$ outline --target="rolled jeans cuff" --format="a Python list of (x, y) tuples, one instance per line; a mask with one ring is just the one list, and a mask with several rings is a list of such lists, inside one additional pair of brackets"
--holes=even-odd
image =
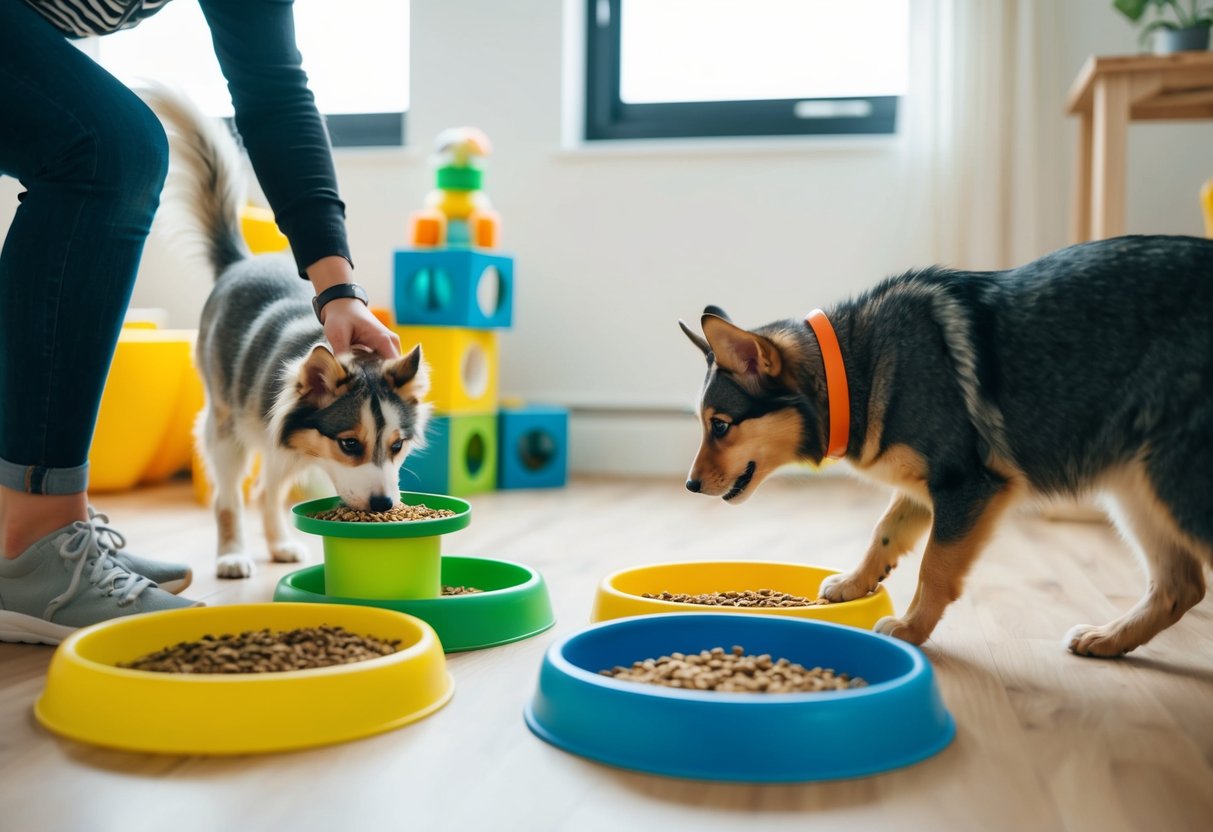
[(19, 465), (0, 458), (0, 486), (24, 493), (43, 495), (64, 495), (87, 491), (89, 463), (71, 468), (53, 468), (35, 465)]

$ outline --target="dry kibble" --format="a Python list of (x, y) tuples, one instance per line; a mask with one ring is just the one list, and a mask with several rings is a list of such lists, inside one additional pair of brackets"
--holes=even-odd
[(830, 603), (826, 598), (811, 599), (766, 588), (757, 590), (733, 591), (693, 594), (664, 592), (658, 593), (644, 593), (642, 597), (665, 601), (712, 606), (760, 607), (792, 607), (822, 605)]
[(478, 588), (463, 586), (455, 586), (443, 585), (442, 590), (442, 595), (447, 596), (454, 596), (480, 593), (484, 591)]
[(455, 516), (455, 512), (448, 509), (433, 509), (421, 504), (416, 505), (398, 504), (384, 512), (375, 512), (356, 509), (343, 505), (312, 515), (314, 519), (345, 522), (396, 522), (435, 519)]
[(198, 641), (180, 643), (118, 665), (125, 668), (156, 672), (206, 674), (280, 672), (345, 664), (376, 658), (395, 653), (400, 643), (399, 639), (388, 641), (352, 633), (339, 626), (323, 625), (282, 631), (266, 629), (217, 636), (205, 635)]
[(735, 645), (728, 651), (721, 647), (690, 654), (673, 653), (668, 656), (637, 661), (630, 667), (617, 666), (612, 669), (599, 671), (602, 675), (622, 680), (670, 687), (723, 692), (789, 693), (837, 691), (867, 686), (865, 680), (826, 668), (816, 667), (808, 669), (785, 658), (773, 659), (770, 654), (747, 655), (741, 645)]

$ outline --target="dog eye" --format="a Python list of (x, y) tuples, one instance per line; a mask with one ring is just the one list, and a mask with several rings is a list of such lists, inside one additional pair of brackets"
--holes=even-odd
[(394, 455), (400, 452), (402, 448), (404, 443), (402, 439), (397, 439), (390, 447), (391, 453)]
[(723, 437), (728, 431), (732, 424), (718, 418), (713, 418), (711, 421), (711, 431), (713, 436), (717, 438)]
[(363, 449), (362, 443), (353, 438), (346, 437), (338, 439), (338, 445), (341, 451), (345, 454), (352, 457), (361, 456)]

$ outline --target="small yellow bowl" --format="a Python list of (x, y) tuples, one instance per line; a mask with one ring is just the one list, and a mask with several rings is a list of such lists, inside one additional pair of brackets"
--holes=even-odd
[(741, 607), (711, 606), (665, 601), (641, 596), (666, 592), (692, 595), (767, 588), (808, 598), (816, 598), (822, 581), (836, 571), (801, 564), (759, 561), (705, 561), (658, 564), (626, 569), (607, 576), (599, 586), (591, 618), (595, 622), (624, 617), (673, 612), (718, 612), (776, 615), (823, 620), (871, 630), (880, 618), (894, 614), (891, 599), (883, 586), (865, 597), (847, 602), (797, 607)]
[[(80, 630), (62, 642), (52, 659), (44, 692), (35, 705), (35, 716), (44, 727), (67, 738), (102, 746), (140, 752), (218, 755), (272, 752), (332, 744), (394, 729), (422, 718), (442, 707), (453, 695), (453, 681), (447, 672), (442, 648), (432, 628), (416, 617), (373, 607), (293, 603), (268, 603), (194, 608), (120, 618)], [(340, 626), (359, 635), (402, 641), (397, 653), (361, 662), (307, 670), (251, 674), (175, 674), (121, 669), (117, 664), (205, 634), (215, 635), (261, 629), (284, 630), (324, 625)]]

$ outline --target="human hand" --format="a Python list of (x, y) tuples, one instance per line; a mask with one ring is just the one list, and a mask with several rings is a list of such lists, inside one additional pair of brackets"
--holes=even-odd
[[(336, 355), (359, 348), (375, 352), (387, 359), (397, 358), (401, 355), (399, 337), (376, 318), (362, 302), (354, 298), (339, 298), (326, 304), (322, 312), (324, 333)], [(307, 268), (307, 273), (317, 295), (334, 285), (353, 282), (353, 271), (349, 262), (342, 256), (329, 256), (321, 259)]]
[(352, 298), (342, 298), (330, 302), (324, 306), (324, 334), (336, 355), (360, 348), (376, 352), (387, 360), (401, 356), (400, 341), (397, 334), (383, 325), (360, 300)]

